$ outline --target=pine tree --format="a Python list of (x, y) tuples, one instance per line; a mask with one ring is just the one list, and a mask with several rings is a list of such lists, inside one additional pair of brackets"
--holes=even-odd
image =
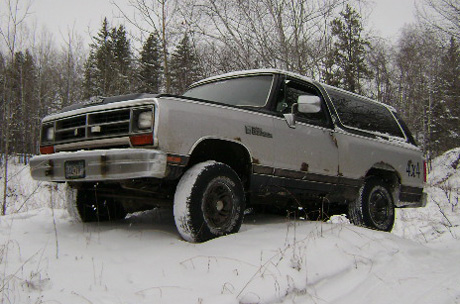
[(32, 135), (30, 131), (32, 127), (34, 113), (37, 109), (33, 107), (33, 103), (35, 100), (34, 87), (35, 89), (35, 66), (33, 58), (28, 49), (25, 53), (21, 51), (16, 53), (14, 57), (13, 65), (11, 68), (11, 79), (12, 93), (10, 114), (12, 119), (10, 132), (12, 135), (10, 141), (11, 143), (10, 147), (13, 152), (24, 154), (35, 153), (31, 147), (29, 138), (30, 139)]
[(131, 91), (130, 85), (131, 81), (132, 71), (132, 55), (130, 47), (130, 42), (127, 37), (127, 33), (122, 25), (117, 28), (112, 29), (110, 37), (112, 41), (112, 48), (114, 64), (113, 69), (114, 76), (116, 83), (114, 90), (114, 94), (124, 94)]
[(182, 94), (187, 88), (191, 84), (199, 79), (199, 64), (192, 45), (188, 35), (186, 33), (183, 38), (177, 46), (175, 51), (172, 55), (170, 62), (171, 80), (171, 84), (172, 92), (176, 94)]
[(362, 36), (363, 32), (361, 17), (348, 3), (343, 11), (340, 13), (340, 17), (335, 18), (331, 23), (331, 31), (334, 42), (330, 51), (327, 55), (323, 77), (328, 84), (336, 85), (353, 92), (362, 93), (362, 80), (371, 77), (372, 74), (366, 63), (365, 54), (366, 48), (371, 44)]
[(83, 96), (84, 98), (88, 98), (92, 96), (96, 96), (101, 95), (100, 90), (97, 89), (97, 85), (95, 82), (97, 78), (97, 74), (96, 59), (95, 51), (91, 49), (87, 60), (84, 65), (84, 67)]
[(95, 37), (96, 44), (91, 45), (91, 47), (94, 51), (95, 55), (95, 83), (96, 87), (95, 88), (99, 95), (105, 95), (111, 91), (111, 85), (113, 82), (113, 64), (112, 41), (110, 35), (110, 31), (107, 19), (105, 18), (101, 29), (97, 37)]
[(9, 101), (10, 105), (10, 124), (9, 129), (10, 135), (10, 152), (16, 153), (19, 152), (18, 148), (21, 138), (22, 138), (20, 128), (21, 130), (21, 119), (23, 110), (22, 107), (21, 102), (24, 98), (24, 69), (25, 57), (23, 52), (19, 51), (14, 54), (14, 58), (13, 65), (10, 67), (11, 71), (10, 77), (11, 93), (12, 93)]
[(96, 37), (94, 37), (95, 43), (90, 45), (90, 54), (85, 66), (85, 79), (84, 83), (85, 93), (85, 97), (98, 96), (105, 96), (125, 94), (131, 91), (130, 85), (132, 65), (132, 56), (130, 48), (130, 43), (125, 30), (123, 26), (115, 27), (111, 28), (108, 23), (105, 17), (101, 28)]
[[(3, 54), (1, 50), (0, 51), (0, 155), (2, 154), (3, 154), (3, 150), (4, 144), (3, 146), (4, 136), (4, 121), (5, 123), (4, 114), (5, 116), (4, 110), (6, 102), (7, 73), (6, 62), (6, 61)], [(0, 156), (0, 168), (2, 164), (2, 157)]]
[[(36, 130), (36, 126), (35, 123), (38, 110), (35, 93), (36, 82), (35, 67), (35, 63), (32, 54), (26, 49), (23, 68), (23, 98), (21, 101), (21, 115), (22, 113), (21, 124), (22, 140), (20, 150), (24, 156), (27, 154), (32, 154), (36, 152), (35, 149), (34, 144), (31, 139), (35, 136), (31, 130)], [(24, 159), (25, 164), (26, 159)]]
[(107, 70), (109, 65), (105, 63), (110, 63), (112, 60), (108, 51), (109, 47), (109, 28), (107, 18), (104, 18), (102, 26), (96, 37), (93, 37), (95, 42), (90, 45), (90, 53), (88, 59), (85, 64), (84, 97), (88, 98), (92, 96), (102, 96), (108, 90), (104, 84), (104, 79), (111, 73)]
[(161, 78), (163, 70), (160, 58), (160, 45), (158, 40), (152, 32), (144, 44), (142, 49), (140, 53), (140, 69), (138, 77), (139, 83), (139, 91), (144, 92), (154, 92), (156, 93), (160, 91), (161, 82)]

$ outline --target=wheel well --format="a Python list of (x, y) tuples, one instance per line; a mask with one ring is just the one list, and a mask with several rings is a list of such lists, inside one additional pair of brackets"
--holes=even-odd
[(201, 142), (197, 145), (191, 154), (190, 160), (188, 165), (189, 167), (201, 162), (209, 160), (213, 160), (224, 163), (231, 167), (238, 175), (243, 183), (244, 188), (248, 190), (250, 171), (251, 173), (251, 158), (247, 149), (242, 145), (234, 142), (215, 139), (209, 139)]
[(392, 194), (394, 199), (394, 202), (398, 202), (397, 201), (399, 190), (399, 186), (401, 182), (400, 176), (398, 174), (395, 170), (387, 169), (375, 168), (375, 167), (370, 169), (367, 173), (365, 178), (368, 179), (372, 177), (376, 177), (381, 179), (388, 184), (388, 185), (391, 189)]

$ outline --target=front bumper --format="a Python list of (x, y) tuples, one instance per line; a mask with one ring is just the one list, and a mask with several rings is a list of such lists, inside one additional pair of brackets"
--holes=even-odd
[[(30, 164), (31, 174), (33, 178), (37, 180), (58, 182), (75, 181), (96, 181), (119, 180), (150, 177), (157, 178), (162, 178), (166, 176), (167, 161), (167, 157), (166, 153), (157, 150), (135, 149), (129, 149), (94, 150), (88, 151), (64, 152), (37, 156), (31, 159)], [(78, 177), (74, 176), (70, 177), (68, 171), (66, 176), (66, 164), (70, 162), (78, 162), (84, 165), (84, 170)]]

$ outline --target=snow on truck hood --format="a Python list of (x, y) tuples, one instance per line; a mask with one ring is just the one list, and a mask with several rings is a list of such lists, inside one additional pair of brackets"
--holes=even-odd
[(121, 96), (104, 97), (96, 96), (98, 97), (93, 97), (89, 100), (80, 102), (63, 108), (57, 113), (62, 113), (84, 108), (90, 107), (98, 105), (103, 105), (117, 102), (135, 100), (140, 99), (151, 98), (155, 98), (160, 94), (135, 93), (137, 94), (119, 95)]
[(142, 93), (140, 94), (134, 94), (110, 97), (105, 98), (101, 97), (96, 101), (89, 101), (83, 102), (66, 107), (54, 114), (49, 115), (43, 118), (42, 122), (46, 122), (71, 116), (76, 115), (84, 114), (90, 112), (102, 111), (107, 110), (120, 108), (130, 106), (140, 106), (148, 104), (152, 104), (156, 98), (162, 96), (161, 94), (148, 94)]

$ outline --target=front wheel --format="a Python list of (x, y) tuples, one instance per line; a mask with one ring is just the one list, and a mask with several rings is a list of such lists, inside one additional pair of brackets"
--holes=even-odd
[(203, 242), (216, 237), (238, 232), (241, 226), (243, 220), (245, 204), (245, 199), (244, 190), (241, 181), (235, 171), (225, 164), (213, 161), (210, 161), (197, 164), (188, 170), (181, 179), (177, 187), (174, 199), (174, 217), (176, 226), (181, 236), (186, 240), (190, 242)]
[(112, 198), (103, 197), (98, 195), (96, 189), (72, 189), (71, 187), (67, 186), (66, 192), (67, 208), (70, 214), (76, 219), (82, 222), (95, 222), (116, 221), (125, 218), (127, 213), (121, 203), (120, 203)]
[(393, 199), (387, 183), (376, 177), (373, 177), (368, 179), (360, 190), (360, 193), (357, 199), (349, 205), (348, 215), (351, 222), (356, 225), (383, 231), (391, 231), (395, 220), (395, 209)]

